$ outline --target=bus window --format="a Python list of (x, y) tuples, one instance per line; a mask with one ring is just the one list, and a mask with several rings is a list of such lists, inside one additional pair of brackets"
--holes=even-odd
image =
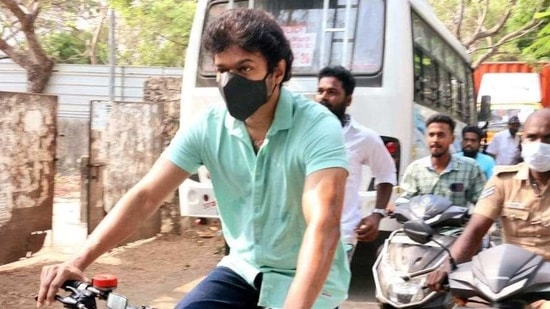
[(441, 66), (439, 68), (439, 87), (438, 91), (440, 104), (443, 109), (448, 110), (448, 113), (454, 116), (454, 111), (452, 110), (451, 91), (451, 77), (450, 73)]
[(413, 12), (412, 17), (412, 22), (414, 41), (414, 55), (415, 63), (414, 67), (415, 81), (415, 102), (437, 111), (445, 113), (466, 123), (471, 121), (473, 111), (471, 109), (472, 97), (467, 93), (472, 90), (468, 86), (471, 80), (471, 68), (434, 30), (417, 15)]
[[(328, 1), (328, 8), (324, 11), (324, 0), (301, 1), (291, 0), (254, 0), (254, 7), (264, 9), (274, 16), (283, 28), (290, 42), (294, 54), (293, 75), (316, 75), (321, 68), (327, 65), (344, 65), (358, 75), (376, 75), (381, 71), (383, 56), (384, 26), (384, 0), (334, 0)], [(200, 72), (203, 77), (213, 77), (215, 73), (210, 57), (205, 57), (201, 51), (200, 62)], [(214, 2), (209, 6), (207, 22), (218, 16), (227, 6), (227, 1)], [(236, 7), (248, 7), (248, 1), (234, 1)]]
[[(213, 77), (215, 76), (216, 72), (213, 62), (213, 59), (208, 55), (201, 49), (199, 60), (199, 65), (200, 75), (212, 76)], [(228, 3), (224, 1), (225, 2), (215, 2), (209, 6), (205, 21), (206, 25), (209, 24), (213, 20), (220, 16), (223, 11), (227, 10), (228, 6)], [(244, 8), (248, 7), (248, 1), (235, 1), (233, 5), (236, 8)], [(199, 80), (199, 85), (201, 84)]]

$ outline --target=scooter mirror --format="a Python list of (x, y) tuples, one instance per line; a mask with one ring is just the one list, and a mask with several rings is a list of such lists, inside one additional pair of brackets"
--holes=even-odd
[(401, 197), (400, 197), (396, 199), (394, 203), (396, 207), (397, 206), (402, 205), (404, 204), (408, 204), (409, 203), (409, 199)]
[(432, 240), (433, 232), (431, 226), (424, 222), (420, 220), (412, 220), (404, 223), (403, 228), (406, 235), (412, 240), (421, 244), (426, 244)]

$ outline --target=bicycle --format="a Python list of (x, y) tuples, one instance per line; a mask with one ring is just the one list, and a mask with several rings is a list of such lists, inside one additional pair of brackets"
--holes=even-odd
[(101, 274), (93, 277), (91, 283), (75, 280), (68, 280), (64, 282), (62, 289), (70, 293), (66, 296), (56, 295), (55, 300), (63, 304), (63, 308), (76, 309), (98, 309), (96, 299), (103, 300), (105, 301), (107, 309), (156, 309), (149, 306), (143, 306), (135, 307), (130, 305), (127, 297), (117, 294), (113, 292), (116, 288), (118, 284), (118, 280), (116, 276), (108, 274)]

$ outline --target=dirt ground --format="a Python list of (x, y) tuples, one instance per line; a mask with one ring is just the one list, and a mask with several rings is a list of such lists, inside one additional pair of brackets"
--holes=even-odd
[[(131, 305), (152, 305), (159, 309), (172, 308), (193, 283), (214, 267), (223, 255), (223, 240), (219, 237), (205, 238), (199, 237), (195, 231), (187, 231), (182, 235), (165, 235), (132, 244), (115, 250), (105, 255), (85, 271), (88, 276), (105, 273), (113, 274), (118, 277), (119, 286), (115, 292), (127, 296)], [(34, 297), (38, 290), (40, 272), (42, 266), (64, 260), (69, 255), (53, 252), (39, 252), (36, 257), (5, 265), (0, 267), (0, 308), (11, 309), (35, 308)], [(61, 304), (56, 304), (50, 308), (62, 308)], [(98, 307), (103, 309), (103, 304)]]
[[(219, 226), (216, 221), (211, 220), (205, 224), (196, 225), (192, 224), (179, 235), (159, 235), (153, 238), (140, 241), (112, 250), (99, 259), (87, 269), (86, 275), (90, 277), (97, 274), (112, 274), (117, 276), (119, 284), (115, 292), (128, 298), (130, 304), (134, 306), (149, 305), (158, 309), (170, 309), (215, 266), (224, 254), (224, 243), (219, 231)], [(75, 252), (79, 242), (64, 242), (65, 238), (85, 239), (85, 230), (80, 237), (57, 233), (56, 238), (61, 238), (61, 245), (46, 247), (31, 257), (20, 261), (0, 266), (0, 309), (24, 309), (37, 308), (34, 299), (38, 291), (40, 273), (43, 266), (65, 261)], [(55, 195), (57, 202), (54, 208), (54, 221), (56, 208), (64, 214), (71, 213), (79, 213), (80, 181), (79, 176), (58, 176), (56, 180)], [(356, 301), (352, 299), (345, 302), (340, 308), (345, 309), (372, 309), (378, 307), (361, 299)], [(54, 303), (50, 308), (63, 308), (60, 303)], [(105, 308), (104, 301), (98, 301), (98, 308)], [(77, 222), (68, 222), (77, 226), (81, 223), (76, 218)]]
[[(160, 235), (151, 239), (139, 241), (113, 250), (103, 256), (85, 271), (88, 276), (106, 273), (113, 274), (118, 277), (119, 286), (115, 292), (127, 296), (131, 305), (151, 305), (158, 309), (173, 308), (177, 301), (220, 260), (224, 252), (224, 244), (219, 232), (219, 227), (214, 221), (203, 225), (192, 225), (180, 235)], [(42, 266), (66, 260), (75, 248), (50, 248), (46, 247), (32, 257), (13, 263), (0, 266), (0, 309), (24, 309), (37, 307), (34, 298), (38, 290), (39, 278)], [(64, 200), (71, 199), (79, 201), (80, 180), (78, 176), (57, 176), (55, 196)], [(61, 304), (57, 303), (48, 308), (63, 308)], [(100, 301), (97, 308), (104, 308)]]

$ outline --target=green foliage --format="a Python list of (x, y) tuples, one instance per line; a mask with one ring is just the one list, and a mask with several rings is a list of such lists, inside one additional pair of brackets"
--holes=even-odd
[[(46, 52), (54, 61), (59, 63), (82, 64), (87, 64), (91, 63), (92, 45), (93, 32), (100, 26), (101, 1), (97, 0), (46, 0), (40, 2), (40, 13), (35, 24), (37, 34), (43, 47)], [(100, 33), (100, 37), (96, 47), (96, 58), (98, 64), (104, 64), (108, 62), (107, 51), (107, 33), (103, 24), (103, 29)]]
[(516, 55), (519, 60), (528, 61), (533, 61), (548, 60), (550, 53), (550, 37), (548, 33), (550, 30), (550, 14), (544, 14), (544, 12), (538, 12), (533, 9), (537, 7), (547, 8), (547, 13), (550, 13), (548, 8), (550, 1), (546, 0), (542, 1), (538, 0), (520, 0), (518, 8), (507, 25), (506, 31), (510, 32), (533, 20), (542, 24), (529, 33), (506, 45), (506, 50), (511, 51)]
[[(77, 31), (55, 32), (44, 36), (42, 40), (45, 49), (48, 55), (54, 59), (58, 63), (83, 64), (90, 64), (90, 52), (89, 45), (93, 35), (89, 32)], [(107, 45), (103, 43), (98, 45), (98, 60), (99, 64), (104, 64), (108, 62), (107, 53)]]
[(546, 22), (540, 28), (538, 32), (534, 37), (530, 45), (526, 46), (522, 51), (522, 54), (527, 57), (531, 58), (532, 61), (550, 61), (550, 1), (546, 1), (546, 5), (547, 7), (546, 11), (535, 14), (535, 18), (540, 20), (544, 20)]
[(548, 23), (538, 32), (537, 36), (530, 45), (523, 49), (522, 52), (524, 56), (529, 57), (534, 61), (536, 60), (543, 61), (550, 61), (550, 23)]
[(120, 0), (112, 0), (111, 4), (123, 19), (123, 26), (118, 23), (117, 30), (119, 53), (118, 60), (120, 64), (133, 65), (178, 66), (184, 66), (184, 58), (197, 1), (185, 0), (144, 0), (140, 1)]
[[(511, 4), (509, 0), (475, 0), (465, 1), (464, 14), (460, 20), (459, 13), (459, 0), (429, 0), (430, 3), (439, 17), (453, 33), (457, 32), (457, 26), (461, 20), (459, 38), (467, 47), (474, 60), (484, 57), (489, 53), (490, 57), (486, 60), (498, 61), (500, 60), (533, 61), (547, 59), (550, 54), (550, 41), (549, 30), (550, 16), (541, 13), (541, 8), (549, 12), (550, 0), (518, 0), (505, 24), (494, 34), (488, 37), (477, 39), (469, 46), (469, 42), (478, 31), (488, 31), (497, 26)], [(533, 22), (533, 17), (537, 17), (541, 25), (515, 38), (500, 42), (511, 34), (517, 32)], [(486, 3), (489, 3), (487, 14), (481, 28), (478, 28)], [(492, 47), (496, 47), (496, 51), (492, 51)]]

